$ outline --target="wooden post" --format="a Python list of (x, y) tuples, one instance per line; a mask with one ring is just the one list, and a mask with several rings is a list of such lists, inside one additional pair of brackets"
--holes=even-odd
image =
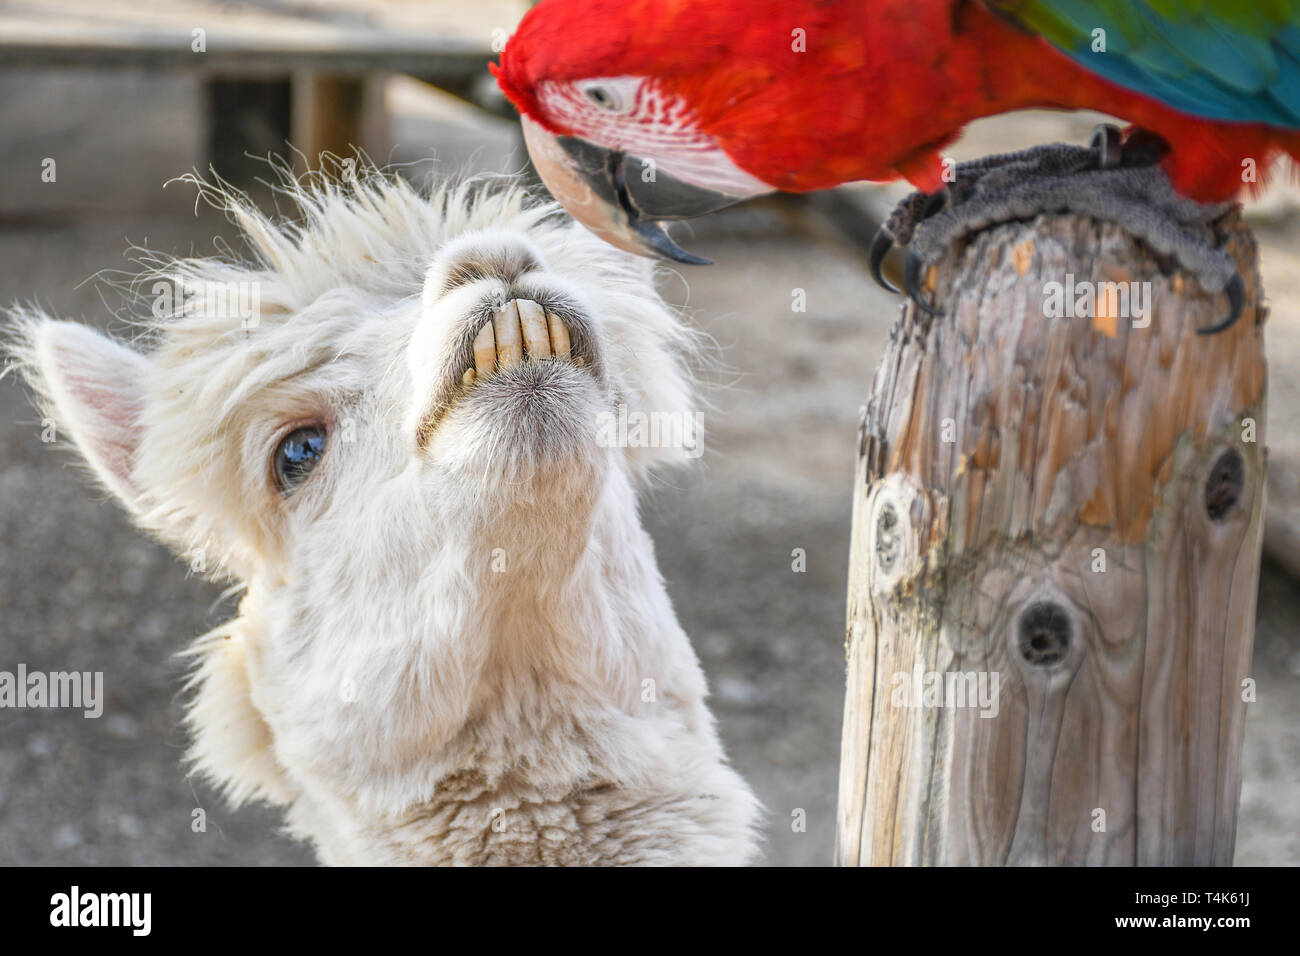
[(291, 142), (305, 156), (309, 168), (317, 168), (323, 151), (345, 159), (352, 156), (354, 148), (362, 149), (377, 164), (382, 165), (387, 161), (389, 148), (387, 122), (383, 98), (383, 74), (334, 74), (300, 69), (292, 77)]
[[(836, 862), (887, 865), (1228, 864), (1232, 863), (1263, 524), (1265, 366), (1255, 240), (1234, 212), (1218, 225), (1218, 236), (1238, 264), (1248, 292), (1241, 320), (1221, 335), (1195, 334), (1222, 318), (1228, 305), (1114, 226), (1064, 214), (1004, 225), (975, 236), (925, 277), (946, 314), (932, 320), (909, 304), (895, 328), (864, 415), (855, 487), (847, 627), (848, 681), (843, 734)], [(1091, 318), (1048, 318), (1045, 311), (1089, 282), (1132, 282), (1150, 293), (1150, 325), (1136, 328), (1106, 296)]]

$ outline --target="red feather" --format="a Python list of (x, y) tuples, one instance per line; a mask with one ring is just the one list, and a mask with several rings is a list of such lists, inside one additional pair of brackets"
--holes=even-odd
[(849, 181), (905, 179), (926, 192), (942, 186), (940, 150), (973, 119), (1021, 108), (1094, 109), (1160, 134), (1173, 147), (1165, 165), (1177, 190), (1200, 201), (1223, 201), (1243, 191), (1242, 160), (1253, 158), (1262, 174), (1279, 151), (1300, 159), (1300, 133), (1261, 125), (1212, 121), (1184, 114), (1098, 77), (1041, 40), (993, 16), (982, 5), (961, 0), (862, 0), (856, 3), (809, 0), (545, 0), (525, 17), (494, 72), (507, 96), (524, 113), (557, 132), (582, 136), (583, 131), (562, 128), (540, 108), (535, 92), (539, 82), (628, 75), (657, 77), (665, 90), (686, 100), (700, 125), (740, 168), (778, 189), (796, 192), (825, 188)]

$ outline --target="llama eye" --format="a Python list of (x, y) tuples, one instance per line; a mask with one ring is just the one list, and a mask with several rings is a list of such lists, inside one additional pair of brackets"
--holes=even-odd
[(322, 456), (326, 445), (326, 433), (323, 425), (311, 425), (295, 429), (282, 439), (274, 455), (273, 466), (275, 479), (282, 494), (289, 495), (305, 480)]

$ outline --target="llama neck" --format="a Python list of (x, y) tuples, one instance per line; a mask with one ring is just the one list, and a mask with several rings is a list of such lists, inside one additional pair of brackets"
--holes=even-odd
[[(572, 513), (557, 522), (553, 509), (514, 509), (501, 519), (510, 528), (492, 528), (483, 539), (484, 544), (513, 535), (514, 547), (505, 553), (491, 549), (472, 562), (487, 570), (478, 576), (482, 638), (489, 649), (475, 712), (516, 704), (523, 699), (535, 707), (554, 697), (564, 709), (572, 708), (574, 695), (589, 697), (630, 713), (638, 708), (644, 681), (665, 670), (665, 657), (678, 645), (689, 647), (674, 614), (654, 560), (653, 544), (637, 516), (635, 493), (621, 471), (611, 477), (583, 513)], [(582, 503), (570, 498), (576, 512)]]

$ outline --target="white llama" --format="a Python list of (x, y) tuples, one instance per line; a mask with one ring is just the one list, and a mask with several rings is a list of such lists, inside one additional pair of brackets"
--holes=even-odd
[(598, 419), (622, 403), (631, 411), (689, 413), (688, 334), (655, 292), (649, 265), (612, 248), (513, 186), (462, 184), (425, 194), (395, 178), (370, 172), (346, 185), (320, 178), (284, 185), (303, 214), (297, 224), (273, 223), (229, 191), (194, 181), (235, 218), (256, 256), (253, 265), (204, 258), (169, 262), (142, 281), (155, 311), (131, 346), (29, 309), (17, 312), (12, 350), (45, 413), (139, 524), (212, 573), (244, 588), (238, 616), (197, 641), (188, 718), (194, 769), (221, 785), (234, 805), (255, 798), (285, 806), (290, 828), (330, 864), (742, 864), (756, 857), (757, 799), (725, 759), (707, 707), (704, 675), (672, 608), (637, 510), (637, 487), (652, 467), (689, 456), (682, 448), (615, 447), (597, 438)]

